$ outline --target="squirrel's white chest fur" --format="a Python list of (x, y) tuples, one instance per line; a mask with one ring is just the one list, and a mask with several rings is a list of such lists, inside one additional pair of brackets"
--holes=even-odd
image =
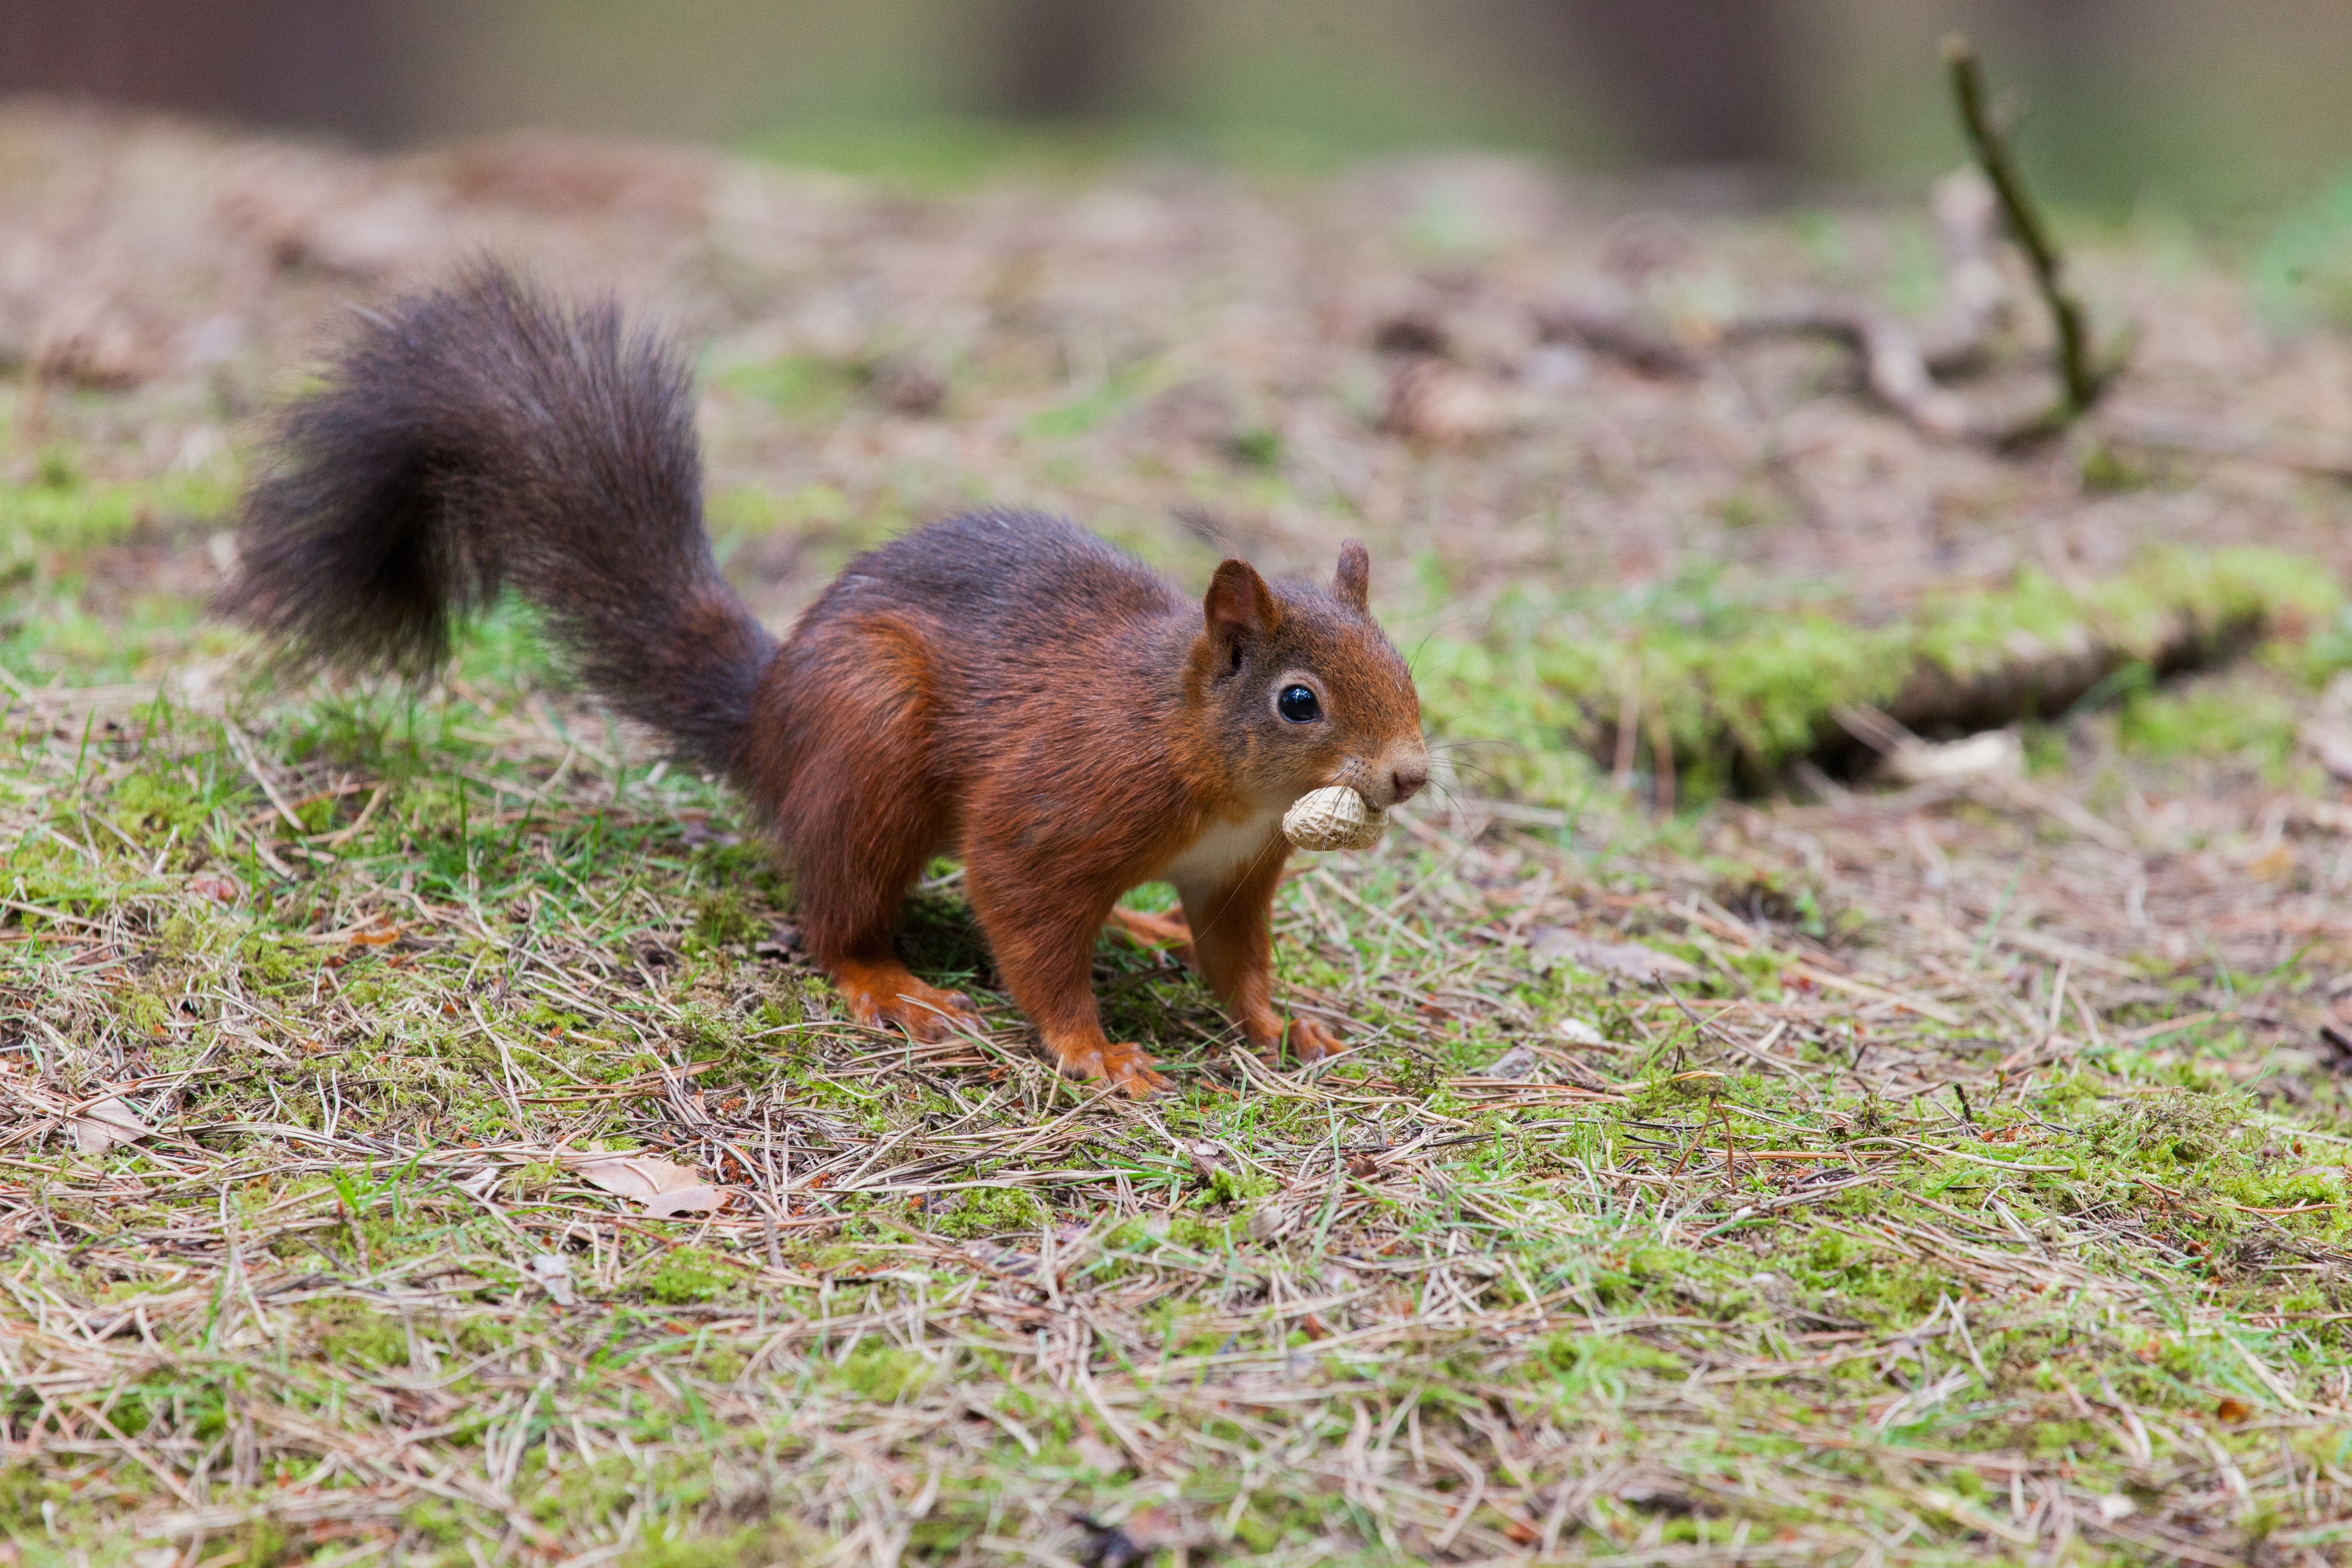
[(1180, 889), (1218, 888), (1236, 879), (1263, 854), (1270, 853), (1270, 844), (1280, 833), (1281, 811), (1269, 809), (1240, 820), (1212, 820), (1156, 874), (1153, 879), (1169, 881)]

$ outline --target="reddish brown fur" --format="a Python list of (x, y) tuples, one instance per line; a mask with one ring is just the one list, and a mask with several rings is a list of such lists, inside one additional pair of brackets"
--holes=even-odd
[[(418, 665), (446, 640), (446, 615), (509, 579), (547, 606), (593, 680), (743, 788), (793, 864), (807, 945), (859, 1019), (929, 1039), (976, 1021), (966, 999), (919, 982), (895, 955), (891, 931), (905, 892), (933, 855), (961, 854), (968, 896), (1008, 987), (1065, 1069), (1147, 1094), (1165, 1083), (1137, 1047), (1106, 1038), (1089, 985), (1092, 946), (1122, 892), (1148, 879), (1174, 880), (1183, 900), (1192, 960), (1254, 1046), (1316, 1058), (1341, 1047), (1320, 1024), (1282, 1021), (1271, 993), (1271, 903), (1286, 858), (1278, 813), (1308, 789), (1348, 783), (1382, 807), (1412, 794), (1428, 776), (1415, 692), (1402, 660), (1366, 611), (1369, 558), (1350, 541), (1330, 589), (1265, 582), (1244, 562), (1224, 562), (1200, 605), (1072, 523), (1025, 513), (979, 513), (927, 527), (854, 561), (775, 650), (711, 569), (695, 507), (677, 480), (697, 469), (670, 358), (578, 328), (498, 271), (403, 307), (289, 423), (293, 461), (249, 500), (244, 526), (248, 574), (234, 605), (314, 655)], [(639, 467), (663, 476), (625, 496), (663, 495), (667, 507), (623, 506), (589, 484), (541, 495), (582, 461), (607, 479)], [(500, 375), (520, 379), (546, 419), (501, 426), (450, 399), (498, 403)], [(320, 576), (358, 632), (289, 610)], [(1322, 716), (1304, 724), (1279, 716), (1276, 694), (1296, 683), (1316, 691)], [(387, 558), (436, 563), (390, 584), (369, 564)], [(649, 433), (654, 450), (610, 450), (620, 433)]]

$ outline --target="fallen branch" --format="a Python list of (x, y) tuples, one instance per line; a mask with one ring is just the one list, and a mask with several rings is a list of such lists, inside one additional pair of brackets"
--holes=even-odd
[(1901, 321), (1858, 303), (1818, 300), (1760, 311), (1735, 321), (1725, 331), (1726, 342), (1736, 343), (1781, 336), (1811, 336), (1828, 339), (1858, 353), (1870, 392), (1924, 431), (1945, 440), (1969, 437), (1977, 423), (1965, 398), (1936, 384), (1916, 334)]
[(1754, 312), (1727, 325), (1725, 341), (1735, 343), (1781, 336), (1818, 336), (1856, 352), (1871, 393), (1921, 429), (1942, 439), (1999, 439), (2009, 422), (1988, 417), (1935, 379), (1968, 369), (1985, 359), (1989, 342), (2009, 313), (2008, 289), (1995, 257), (1998, 201), (1993, 189), (1977, 171), (1964, 168), (1936, 182), (1930, 205), (1944, 261), (1942, 296), (1935, 310), (1916, 327), (1855, 300), (1809, 300)]
[[(1870, 394), (1924, 432), (1939, 439), (2007, 447), (2048, 432), (2050, 416), (2040, 400), (2024, 411), (1975, 404), (1937, 382), (1979, 364), (2010, 310), (2009, 290), (1996, 258), (2000, 203), (1991, 184), (1974, 168), (1965, 168), (1937, 182), (1931, 205), (1944, 262), (1943, 295), (1930, 315), (1915, 324), (1863, 301), (1806, 297), (1748, 312), (1721, 324), (1712, 342), (1725, 348), (1790, 337), (1822, 339), (1856, 353)], [(1536, 310), (1536, 327), (1542, 341), (1571, 342), (1653, 375), (1694, 376), (1703, 373), (1706, 363), (1698, 347), (1684, 342), (1630, 301), (1599, 294), (1550, 302)]]
[(1646, 374), (1682, 377), (1696, 376), (1705, 368), (1699, 354), (1626, 303), (1600, 298), (1578, 298), (1550, 302), (1534, 311), (1538, 338), (1546, 342), (1566, 342), (1618, 360)]
[(2100, 416), (2099, 426), (2116, 443), (2161, 451), (2175, 451), (2251, 462), (2342, 480), (2352, 480), (2352, 447), (2302, 437), (2246, 431), (2226, 424), (2187, 416), (2110, 408)]
[[(1718, 341), (1729, 346), (1786, 336), (1825, 339), (1856, 353), (1871, 394), (1930, 437), (2008, 448), (2036, 442), (2061, 430), (2088, 412), (2121, 368), (2128, 350), (2120, 341), (2103, 360), (2095, 354), (2086, 312), (2064, 279), (2064, 261), (1987, 108), (1979, 59), (1964, 38), (1953, 34), (1944, 47), (1958, 111), (1978, 168), (1938, 184), (1935, 211), (1946, 252), (1946, 299), (1937, 314), (1916, 327), (1860, 300), (1807, 299), (1748, 313), (1723, 324)], [(2005, 291), (1992, 253), (1993, 223), (1998, 216), (2021, 250), (2054, 328), (2057, 396), (2022, 410), (1979, 406), (1937, 382), (1981, 359), (2003, 312)], [(1571, 342), (1653, 374), (1696, 375), (1705, 369), (1700, 353), (1626, 303), (1587, 298), (1546, 305), (1535, 313), (1538, 334), (1547, 341)]]
[(2029, 719), (2051, 719), (2064, 712), (2129, 666), (2144, 664), (2158, 679), (2217, 666), (2250, 647), (2265, 629), (2265, 616), (2252, 611), (2215, 624), (2190, 609), (2174, 611), (2152, 638), (2129, 644), (2091, 637), (1964, 672), (1925, 661), (1913, 669), (1885, 711), (1913, 731), (1969, 733)]
[[(1577, 743), (1599, 763), (1617, 760), (1623, 777), (1638, 763), (1643, 739), (1656, 746), (1661, 730), (1672, 732), (1664, 752), (1678, 773), (1706, 775), (1740, 790), (1769, 789), (1783, 772), (1808, 762), (1832, 777), (1849, 771), (1864, 751), (1888, 752), (1908, 736), (1971, 735), (2033, 719), (2052, 719), (2114, 687), (2119, 675), (2137, 666), (2156, 679), (2219, 665), (2252, 646), (2275, 620), (2307, 612), (2250, 590), (2220, 595), (2198, 595), (2125, 615), (2083, 604), (2067, 627), (2035, 637), (2016, 627), (1972, 656), (1954, 656), (1926, 637), (1908, 647), (1890, 646), (1870, 655), (1890, 677), (1874, 695), (1822, 693), (1820, 706), (1763, 721), (1752, 686), (1735, 679), (1724, 689), (1699, 669), (1685, 670), (1678, 719), (1669, 727), (1654, 693), (1630, 707), (1614, 697), (1642, 678), (1633, 670), (1603, 671), (1580, 698)], [(1855, 733), (1854, 714), (1867, 710), (1888, 724), (1877, 736)], [(1843, 654), (1822, 664), (1824, 688), (1832, 684), (1826, 672), (1847, 666), (1853, 656)]]

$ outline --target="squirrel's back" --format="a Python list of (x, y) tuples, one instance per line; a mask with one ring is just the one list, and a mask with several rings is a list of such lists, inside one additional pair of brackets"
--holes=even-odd
[[(796, 665), (830, 659), (840, 639), (857, 639), (877, 618), (887, 620), (919, 646), (931, 718), (951, 772), (986, 766), (990, 758), (1019, 757), (1032, 770), (1066, 766), (1086, 751), (1127, 760), (1161, 750), (1181, 696), (1184, 650), (1197, 631), (1199, 607), (1149, 566), (1066, 519), (1024, 511), (985, 510), (956, 516), (916, 530), (855, 559), (805, 613), (779, 661), (780, 686), (798, 685)], [(1099, 747), (1085, 743), (1088, 732), (1101, 730)]]
[[(810, 608), (811, 621), (884, 606), (933, 615), (970, 632), (999, 632), (1015, 647), (1024, 626), (1052, 627), (1057, 642), (1096, 627), (1107, 636), (1134, 629), (1136, 626), (1189, 613), (1192, 605), (1150, 568), (1066, 519), (1024, 511), (992, 510), (963, 514), (924, 526), (856, 558)], [(976, 651), (991, 647), (993, 639), (974, 638), (966, 645)], [(1033, 641), (1025, 648), (1032, 658), (1040, 651)]]

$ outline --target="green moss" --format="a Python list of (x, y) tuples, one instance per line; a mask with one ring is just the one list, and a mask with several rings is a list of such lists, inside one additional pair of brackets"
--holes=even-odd
[(40, 454), (37, 467), (37, 483), (43, 489), (54, 490), (68, 490), (78, 488), (81, 480), (81, 475), (69, 449), (53, 445)]
[(704, 1248), (679, 1247), (666, 1251), (645, 1277), (639, 1288), (648, 1300), (668, 1305), (688, 1305), (718, 1300), (737, 1281), (740, 1275), (719, 1256)]
[(1270, 1194), (1276, 1185), (1271, 1179), (1258, 1173), (1240, 1172), (1220, 1165), (1213, 1173), (1204, 1193), (1211, 1202), (1232, 1204), (1244, 1204)]
[(239, 943), (239, 953), (248, 980), (266, 988), (280, 985), (310, 974), (319, 960), (316, 952), (295, 941), (249, 935)]
[(765, 363), (724, 368), (713, 379), (719, 385), (754, 396), (786, 416), (814, 421), (837, 420), (866, 377), (860, 366), (810, 355), (787, 355)]
[(2280, 649), (2274, 662), (2314, 687), (2323, 685), (2330, 677), (2352, 667), (2352, 605), (2346, 605), (2331, 616), (2324, 617), (2300, 645)]
[(1048, 1211), (1035, 1196), (1024, 1190), (1009, 1188), (980, 1188), (965, 1191), (958, 1202), (939, 1206), (927, 1216), (927, 1229), (959, 1239), (1036, 1230), (1048, 1217)]
[(69, 458), (55, 454), (44, 459), (43, 484), (27, 487), (0, 487), (0, 561), (38, 552), (79, 552), (121, 541), (142, 526), (173, 519), (204, 520), (219, 515), (232, 497), (232, 486), (221, 479), (185, 478), (142, 483), (84, 484), (72, 468)]
[(10, 1537), (42, 1527), (44, 1503), (54, 1509), (67, 1505), (72, 1500), (72, 1490), (45, 1467), (28, 1460), (0, 1467), (0, 1533)]
[(942, 1498), (927, 1516), (911, 1526), (907, 1545), (922, 1561), (944, 1560), (986, 1531), (992, 1515), (986, 1502), (978, 1499), (968, 1500)]
[(751, 942), (762, 930), (739, 889), (724, 888), (697, 899), (689, 944), (702, 950), (739, 948)]
[(1230, 452), (1237, 462), (1260, 469), (1271, 469), (1280, 467), (1284, 454), (1284, 443), (1278, 431), (1261, 426), (1255, 426), (1235, 433), (1229, 445)]
[(231, 1533), (230, 1542), (240, 1553), (240, 1568), (272, 1568), (292, 1560), (296, 1552), (295, 1543), (283, 1526), (274, 1520), (265, 1517), (247, 1521)]
[(866, 1398), (884, 1403), (894, 1403), (929, 1380), (934, 1369), (929, 1362), (914, 1352), (870, 1342), (860, 1345), (838, 1369), (840, 1382)]
[(410, 1359), (406, 1329), (399, 1318), (353, 1302), (321, 1303), (308, 1311), (320, 1352), (338, 1365), (357, 1365), (378, 1368), (407, 1366)]
[(2094, 1149), (2103, 1154), (2137, 1155), (2141, 1163), (2164, 1167), (2197, 1165), (2214, 1160), (2229, 1147), (2233, 1134), (2245, 1120), (2246, 1109), (2235, 1100), (2176, 1089), (2163, 1094), (2134, 1100), (2095, 1121), (2084, 1131)]
[(2077, 458), (2079, 479), (2085, 491), (2112, 492), (2139, 488), (2148, 482), (2149, 476), (2145, 467), (2135, 461), (2111, 443), (2094, 441), (2084, 445)]
[(1063, 403), (1032, 415), (1022, 423), (1022, 434), (1034, 439), (1068, 440), (1082, 437), (1121, 412), (1152, 387), (1154, 379), (1148, 367), (1137, 366), (1122, 369), (1094, 388), (1080, 393)]
[(2214, 1190), (2233, 1201), (2251, 1206), (2281, 1208), (2341, 1204), (2347, 1193), (2340, 1174), (2301, 1167), (2285, 1171), (2223, 1177), (2214, 1183)]
[(1563, 1331), (1544, 1342), (1538, 1363), (1557, 1384), (1562, 1399), (1580, 1403), (1596, 1399), (1612, 1403), (1622, 1402), (1628, 1389), (1627, 1374), (1650, 1372), (1676, 1376), (1685, 1371), (1678, 1360), (1627, 1335), (1593, 1335)]
[(2246, 690), (2234, 686), (2179, 692), (2143, 690), (2127, 697), (2119, 714), (2117, 738), (2125, 751), (2143, 755), (2239, 758), (2257, 763), (2272, 773), (2283, 767), (2294, 751), (2296, 733), (2295, 717), (2286, 701), (2275, 693)]
[(135, 772), (123, 778), (113, 789), (111, 800), (116, 825), (143, 842), (162, 841), (175, 833), (183, 842), (197, 839), (215, 805), (207, 791), (180, 769), (165, 772)]
[(814, 1559), (815, 1543), (790, 1521), (772, 1521), (716, 1533), (663, 1533), (642, 1541), (615, 1561), (615, 1568), (787, 1568)]
[[(2006, 589), (1927, 596), (1902, 621), (1876, 627), (1822, 607), (1739, 600), (1704, 577), (1674, 585), (1633, 605), (1506, 603), (1485, 640), (1433, 639), (1416, 655), (1416, 674), (1433, 731), (1454, 737), (1511, 736), (1479, 763), (1519, 794), (1569, 804), (1591, 777), (1589, 763), (1566, 758), (1613, 743), (1617, 718), (1630, 695), (1643, 714), (1637, 763), (1651, 766), (1656, 735), (1666, 736), (1685, 798), (1717, 794), (1743, 777), (1759, 781), (1840, 734), (1839, 709), (1888, 704), (1916, 678), (1972, 679), (2045, 652), (2096, 647), (2121, 664), (2154, 659), (2184, 625), (2211, 643), (2268, 626), (2296, 634), (2332, 624), (2344, 600), (2333, 576), (2298, 557), (2259, 548), (2153, 551), (2125, 574), (2076, 588), (2037, 570), (2022, 571)], [(2263, 727), (2263, 744), (2275, 744), (2276, 725)]]
[(2063, 731), (2058, 726), (2043, 723), (2030, 723), (2022, 726), (2022, 746), (2026, 771), (2036, 777), (2062, 773), (2071, 760)]

